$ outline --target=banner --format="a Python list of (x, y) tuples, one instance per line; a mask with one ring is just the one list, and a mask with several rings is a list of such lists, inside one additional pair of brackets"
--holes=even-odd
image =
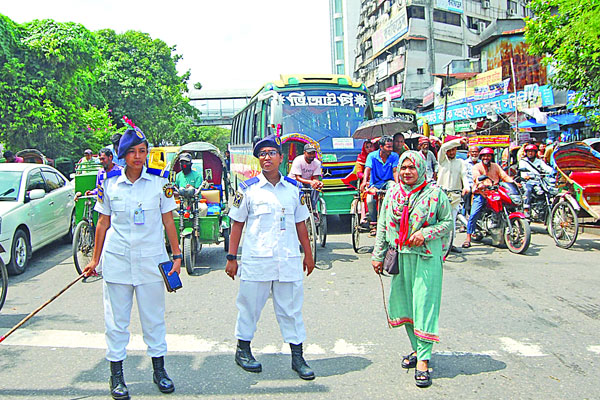
[(469, 137), (469, 146), (492, 147), (508, 147), (510, 144), (510, 135), (477, 135), (475, 136)]
[(391, 95), (391, 99), (395, 99), (398, 98), (402, 96), (402, 83), (399, 83), (399, 84), (386, 88), (386, 92), (390, 94)]
[(458, 13), (463, 13), (463, 7), (462, 0), (437, 0), (436, 4), (436, 8)]
[[(489, 111), (494, 111), (499, 114), (503, 114), (515, 111), (517, 101), (524, 101), (527, 97), (524, 91), (519, 91), (516, 96), (513, 92), (506, 95), (497, 96), (490, 100), (479, 101), (448, 107), (446, 114), (446, 118), (447, 122), (459, 120), (472, 119), (486, 116)], [(422, 117), (431, 125), (439, 124), (443, 122), (444, 116), (443, 107), (438, 107), (433, 111), (428, 112), (418, 115)], [(554, 105), (554, 99), (552, 89), (549, 85), (539, 86), (539, 91), (542, 101), (542, 106)]]
[(395, 16), (388, 20), (382, 27), (375, 31), (372, 37), (372, 41), (373, 53), (376, 54), (408, 31), (408, 26), (406, 8), (403, 6)]

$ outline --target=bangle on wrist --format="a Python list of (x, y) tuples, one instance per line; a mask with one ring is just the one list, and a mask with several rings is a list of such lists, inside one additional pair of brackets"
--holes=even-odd
[(181, 253), (179, 254), (173, 254), (172, 256), (173, 260), (179, 259), (182, 260), (183, 258), (182, 254)]

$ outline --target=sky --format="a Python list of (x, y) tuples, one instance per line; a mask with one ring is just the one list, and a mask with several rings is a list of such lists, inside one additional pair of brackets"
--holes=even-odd
[(130, 0), (0, 0), (0, 13), (19, 23), (40, 19), (51, 19), (61, 22), (78, 22), (90, 30), (109, 28), (119, 32), (136, 30), (148, 33), (152, 38), (164, 40), (169, 46), (176, 45), (176, 53), (184, 56), (177, 66), (180, 72), (191, 70), (190, 86), (199, 81), (205, 90), (237, 89), (258, 90), (264, 83), (278, 79), (281, 73), (331, 73), (328, 0), (223, 0), (219, 1), (203, 0), (140, 1)]

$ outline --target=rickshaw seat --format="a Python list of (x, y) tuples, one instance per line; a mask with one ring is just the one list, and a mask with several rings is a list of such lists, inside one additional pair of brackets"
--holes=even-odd
[(201, 193), (202, 198), (206, 199), (208, 203), (220, 203), (221, 201), (220, 196), (221, 198), (220, 190), (214, 189), (206, 189), (204, 190), (200, 190), (200, 195)]
[(600, 171), (575, 171), (570, 173), (569, 177), (579, 185), (583, 187), (585, 193), (600, 193)]

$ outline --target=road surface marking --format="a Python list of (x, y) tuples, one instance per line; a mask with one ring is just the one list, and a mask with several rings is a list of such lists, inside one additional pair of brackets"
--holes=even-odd
[(505, 337), (501, 337), (500, 340), (502, 342), (504, 350), (510, 353), (517, 354), (528, 357), (533, 357), (546, 356), (546, 354), (542, 353), (538, 345), (522, 343), (515, 340), (511, 338)]
[[(21, 329), (5, 340), (2, 345), (62, 348), (77, 348), (106, 349), (104, 333), (98, 333), (64, 330), (39, 330)], [(193, 335), (167, 334), (168, 352), (215, 353), (234, 353), (235, 345), (231, 343), (221, 342), (199, 338)], [(304, 350), (305, 354), (314, 355), (321, 355), (332, 353), (340, 355), (349, 354), (366, 354), (365, 345), (356, 345), (339, 338), (333, 348), (328, 351), (320, 345), (308, 343)], [(257, 354), (291, 354), (289, 344), (284, 343), (279, 346), (269, 345), (257, 350)], [(141, 334), (132, 334), (127, 349), (131, 351), (145, 351), (146, 347)]]

